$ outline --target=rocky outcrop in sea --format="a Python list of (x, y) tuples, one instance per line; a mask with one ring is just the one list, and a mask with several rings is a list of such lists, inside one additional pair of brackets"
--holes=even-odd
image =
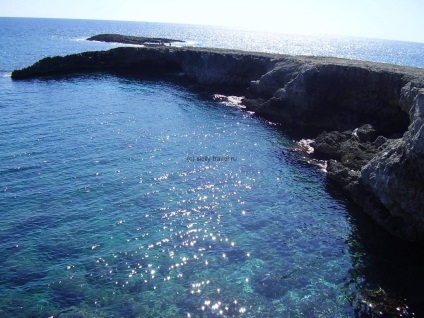
[(27, 68), (12, 72), (12, 79), (20, 79), (59, 74), (97, 71), (165, 74), (172, 72), (183, 72), (186, 77), (202, 86), (226, 93), (244, 95), (243, 105), (258, 115), (296, 130), (302, 136), (315, 139), (312, 144), (317, 158), (328, 160), (328, 178), (348, 192), (354, 201), (379, 224), (392, 233), (406, 240), (424, 242), (424, 69), (334, 58), (292, 56), (227, 50), (185, 47), (181, 48), (159, 46), (140, 48), (128, 47), (96, 52), (88, 52), (61, 57), (46, 58)]
[(132, 36), (117, 34), (100, 34), (88, 38), (87, 40), (89, 41), (110, 42), (127, 44), (140, 45), (172, 45), (172, 43), (182, 43), (185, 41), (180, 40), (165, 38), (156, 38), (146, 37)]

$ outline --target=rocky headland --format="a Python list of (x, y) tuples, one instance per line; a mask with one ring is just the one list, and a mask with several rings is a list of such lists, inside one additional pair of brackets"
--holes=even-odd
[(136, 48), (132, 47), (118, 48), (107, 51), (88, 52), (61, 57), (46, 58), (27, 68), (12, 72), (12, 79), (19, 79), (84, 72), (127, 72), (163, 74), (174, 72), (183, 72), (187, 78), (205, 87), (230, 94), (240, 94), (245, 96), (243, 104), (258, 115), (296, 130), (302, 136), (313, 139), (314, 157), (327, 160), (328, 178), (345, 190), (359, 206), (379, 224), (391, 233), (409, 241), (424, 242), (424, 69), (332, 58), (291, 56), (215, 49), (157, 46)]

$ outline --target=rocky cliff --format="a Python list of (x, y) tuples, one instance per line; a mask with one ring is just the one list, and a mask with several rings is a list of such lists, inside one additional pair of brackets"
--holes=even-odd
[(235, 89), (245, 89), (251, 81), (259, 78), (273, 67), (273, 56), (235, 51), (193, 48), (157, 47), (120, 47), (113, 50), (88, 52), (60, 57), (50, 57), (43, 59), (31, 66), (22, 70), (16, 70), (11, 75), (15, 79), (76, 72), (99, 71), (122, 71), (135, 72), (140, 74), (147, 73), (161, 74), (173, 72), (184, 72), (186, 76), (205, 86), (224, 89), (231, 91)]
[(328, 177), (348, 192), (356, 203), (378, 223), (394, 234), (406, 240), (424, 242), (424, 69), (413, 68), (332, 58), (300, 57), (213, 49), (191, 48), (154, 47), (150, 48), (117, 48), (109, 51), (89, 52), (61, 57), (46, 58), (25, 69), (14, 71), (11, 77), (15, 79), (75, 72), (100, 71), (126, 71), (158, 74), (172, 72), (184, 72), (186, 76), (201, 85), (230, 92), (241, 92), (246, 96), (244, 103), (248, 109), (259, 115), (296, 129), (306, 137), (316, 137), (313, 145), (316, 157), (328, 160)]

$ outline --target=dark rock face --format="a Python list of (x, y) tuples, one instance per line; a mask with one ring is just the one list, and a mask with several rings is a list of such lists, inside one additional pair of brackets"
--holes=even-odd
[(368, 191), (375, 195), (384, 206), (390, 213), (389, 219), (399, 220), (403, 221), (392, 224), (391, 231), (395, 233), (401, 232), (403, 238), (411, 240), (424, 240), (423, 234), (424, 220), (424, 211), (423, 207), (424, 199), (424, 181), (423, 124), (422, 111), (424, 104), (424, 90), (416, 98), (416, 108), (413, 114), (413, 121), (407, 133), (400, 139), (393, 141), (387, 146), (385, 150), (379, 153), (366, 165), (361, 169), (361, 181)]
[(144, 73), (148, 73), (152, 72), (156, 73), (182, 71), (176, 60), (168, 53), (166, 49), (159, 50), (138, 48), (126, 48), (122, 47), (108, 51), (101, 51), (87, 52), (61, 57), (47, 57), (37, 62), (33, 65), (22, 70), (17, 70), (12, 73), (12, 78), (28, 78), (38, 76), (54, 75), (78, 72), (97, 71), (114, 71), (123, 70), (140, 71)]
[[(342, 132), (334, 131), (329, 133), (325, 132), (319, 135), (311, 145), (314, 149), (315, 155), (323, 159), (334, 159), (339, 161), (347, 168), (358, 171), (364, 166), (381, 150), (379, 144), (370, 142), (375, 131), (371, 125), (365, 125), (353, 131)], [(360, 139), (358, 132), (362, 131)]]
[(348, 65), (345, 60), (335, 60), (327, 64), (315, 63), (305, 64), (296, 72), (278, 66), (269, 73), (265, 74), (258, 82), (250, 86), (250, 91), (260, 93), (265, 91), (264, 86), (269, 85), (271, 74), (275, 82), (280, 82), (279, 88), (275, 89), (272, 97), (256, 113), (289, 124), (296, 122), (297, 126), (316, 132), (324, 130), (337, 130), (342, 131), (359, 127), (366, 123), (370, 123), (383, 135), (395, 133), (402, 133), (406, 130), (409, 123), (407, 114), (403, 112), (399, 104), (400, 90), (404, 83), (403, 77), (401, 73), (373, 69), (374, 65)]
[(60, 57), (50, 57), (42, 59), (30, 67), (12, 72), (13, 79), (81, 72), (104, 71), (108, 72), (119, 71), (125, 71), (133, 73), (144, 74), (148, 73), (161, 74), (176, 72), (184, 72), (187, 77), (194, 80), (201, 85), (231, 91), (245, 89), (251, 81), (261, 76), (272, 64), (271, 56), (248, 53), (237, 51), (219, 50), (196, 48), (185, 48), (163, 47), (159, 46), (142, 48), (124, 47), (103, 51), (87, 52)]
[(366, 124), (361, 127), (355, 130), (354, 132), (361, 142), (366, 142), (373, 141), (378, 137), (377, 132), (372, 125), (368, 124)]
[(103, 52), (89, 52), (61, 57), (46, 58), (25, 69), (12, 72), (13, 79), (77, 72), (104, 71), (125, 71), (161, 74), (172, 72), (183, 72), (187, 77), (201, 85), (231, 93), (238, 92), (246, 96), (244, 103), (247, 110), (253, 111), (258, 115), (294, 128), (306, 137), (318, 136), (313, 144), (316, 157), (328, 160), (328, 178), (338, 184), (349, 193), (355, 202), (378, 223), (392, 233), (406, 240), (424, 242), (424, 146), (424, 70), (422, 69), (333, 58), (301, 57), (212, 49), (156, 46), (143, 48), (118, 48)]

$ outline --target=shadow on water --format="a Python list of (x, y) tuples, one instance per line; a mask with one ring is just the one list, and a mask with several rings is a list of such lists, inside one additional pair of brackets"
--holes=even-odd
[(357, 296), (357, 299), (352, 299), (352, 303), (356, 307), (355, 314), (359, 317), (380, 317), (384, 316), (397, 317), (424, 317), (424, 295), (422, 288), (424, 281), (424, 260), (422, 256), (423, 246), (403, 241), (390, 234), (378, 225), (356, 205), (352, 202), (333, 184), (327, 182), (327, 190), (335, 199), (344, 201), (351, 218), (352, 232), (348, 242), (350, 252), (354, 266), (352, 277), (364, 277), (362, 285), (357, 289), (362, 290), (362, 294)]
[(40, 83), (61, 82), (59, 83), (73, 82), (78, 83), (84, 80), (92, 79), (96, 80), (108, 78), (116, 78), (125, 82), (126, 83), (167, 82), (177, 84), (184, 88), (186, 84), (193, 83), (182, 74), (178, 72), (163, 74), (148, 73), (139, 74), (135, 72), (125, 71), (80, 71), (76, 70), (64, 73), (44, 75), (40, 77), (27, 79), (21, 79), (16, 83), (23, 82), (33, 82)]

